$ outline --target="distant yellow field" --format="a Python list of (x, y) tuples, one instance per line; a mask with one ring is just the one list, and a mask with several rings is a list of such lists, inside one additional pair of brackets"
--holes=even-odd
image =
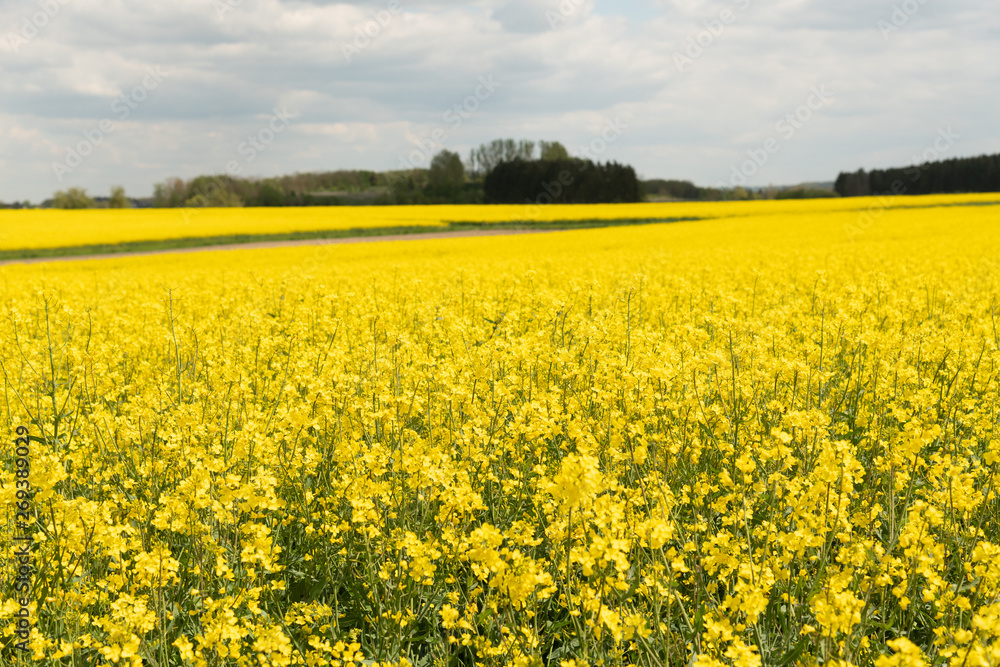
[(441, 227), (453, 222), (545, 222), (569, 220), (647, 220), (689, 218), (717, 218), (754, 215), (785, 214), (807, 215), (813, 213), (903, 207), (994, 202), (1000, 200), (1000, 194), (936, 196), (882, 199), (872, 198), (730, 202), (533, 206), (527, 205), (264, 208), (103, 210), (64, 211), (60, 210), (0, 210), (0, 250), (56, 248), (195, 238), (302, 233), (376, 228)]
[(117, 210), (102, 209), (73, 211), (51, 210), (0, 211), (0, 250), (79, 246), (124, 243), (142, 241), (245, 235), (260, 235), (362, 228), (441, 225), (430, 219), (407, 219), (386, 209), (379, 209), (381, 215), (372, 215), (372, 209), (356, 207), (315, 207), (308, 208), (135, 209)]

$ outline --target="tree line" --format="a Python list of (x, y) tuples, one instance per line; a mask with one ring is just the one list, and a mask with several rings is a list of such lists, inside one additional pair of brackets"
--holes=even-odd
[[(471, 150), (465, 162), (456, 152), (442, 150), (434, 155), (428, 167), (379, 173), (365, 170), (301, 173), (266, 179), (241, 178), (228, 175), (203, 175), (187, 180), (173, 177), (155, 185), (153, 197), (142, 204), (154, 207), (197, 207), (375, 205), (516, 203), (641, 201), (642, 190), (633, 168), (615, 163), (599, 164), (571, 157), (565, 147), (557, 141), (498, 139)], [(80, 188), (58, 193), (43, 205), (60, 208), (124, 207), (136, 202), (124, 198), (124, 191), (115, 188), (110, 198), (91, 198)]]
[(466, 165), (458, 154), (444, 149), (432, 158), (429, 167), (379, 173), (365, 170), (303, 173), (267, 179), (239, 178), (227, 175), (197, 177), (187, 181), (174, 178), (155, 186), (152, 205), (158, 207), (309, 206), (354, 205), (468, 204), (484, 203), (486, 199), (483, 187), (485, 176), (498, 165), (511, 160), (531, 158), (539, 146), (544, 159), (566, 156), (566, 150), (557, 142), (517, 141), (506, 139), (492, 142), (471, 151)]
[(588, 160), (567, 157), (553, 160), (527, 160), (519, 158), (499, 163), (486, 174), (484, 182), (484, 195), (487, 203), (508, 204), (551, 204), (616, 203), (637, 202), (642, 200), (640, 185), (633, 168), (613, 162), (596, 164)]
[(186, 207), (351, 205), (468, 204), (534, 201), (544, 192), (544, 185), (567, 169), (584, 173), (583, 165), (593, 166), (585, 176), (575, 177), (575, 184), (554, 201), (578, 200), (599, 201), (639, 201), (642, 195), (633, 169), (615, 164), (600, 165), (571, 158), (565, 147), (557, 141), (498, 139), (471, 150), (465, 163), (457, 153), (445, 149), (434, 155), (428, 168), (378, 173), (367, 171), (342, 171), (318, 173), (302, 173), (276, 178), (257, 180), (228, 176), (200, 176), (188, 181), (174, 178), (155, 186), (152, 205), (158, 207)]
[[(59, 192), (41, 206), (57, 208), (192, 207), (245, 207), (512, 203), (517, 204), (638, 202), (643, 201), (705, 201), (789, 198), (811, 198), (870, 193), (899, 177), (891, 171), (839, 175), (835, 192), (826, 183), (786, 188), (702, 188), (687, 180), (639, 179), (633, 167), (615, 162), (600, 163), (571, 156), (561, 142), (498, 139), (472, 149), (464, 161), (458, 153), (443, 149), (433, 156), (428, 167), (384, 172), (353, 170), (302, 173), (262, 179), (207, 174), (187, 180), (173, 177), (155, 185), (152, 198), (130, 200), (119, 186), (112, 189), (111, 197), (91, 197), (79, 187)], [(936, 168), (920, 167), (920, 186), (909, 190), (914, 194), (922, 193), (924, 181), (940, 182)], [(997, 175), (996, 156), (976, 160), (993, 160), (993, 179)], [(989, 172), (977, 163), (971, 170), (980, 174)], [(5, 207), (31, 207), (28, 202)]]
[[(136, 206), (139, 202), (126, 196), (123, 186), (112, 186), (109, 197), (91, 197), (83, 188), (71, 187), (64, 191), (57, 191), (51, 199), (43, 203), (41, 207), (48, 208), (72, 209), (109, 208), (131, 208)], [(29, 201), (21, 203), (6, 204), (0, 203), (0, 208), (17, 209), (35, 208)]]
[(641, 201), (641, 188), (633, 168), (615, 163), (598, 164), (591, 161), (571, 157), (565, 147), (557, 141), (539, 141), (498, 139), (471, 150), (466, 165), (457, 153), (442, 149), (432, 160), (423, 186), (418, 185), (411, 174), (392, 174), (388, 178), (396, 203), (527, 203), (536, 204), (559, 203), (604, 203)]
[(954, 158), (911, 166), (869, 171), (846, 172), (838, 174), (834, 188), (842, 196), (869, 196), (879, 194), (905, 194), (912, 195), (987, 192), (1000, 192), (1000, 154), (963, 158)]

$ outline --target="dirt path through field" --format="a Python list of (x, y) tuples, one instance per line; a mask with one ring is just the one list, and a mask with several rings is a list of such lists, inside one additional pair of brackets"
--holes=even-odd
[(32, 264), (48, 262), (57, 262), (108, 259), (195, 252), (260, 249), (306, 246), (399, 241), (446, 239), (453, 238), (543, 233), (556, 230), (527, 230), (508, 229), (496, 230), (479, 229), (473, 230), (365, 236), (324, 239), (314, 239), (283, 241), (252, 242), (239, 244), (228, 244), (145, 251), (50, 257), (25, 258), (4, 260), (0, 261), (0, 266), (19, 264)]

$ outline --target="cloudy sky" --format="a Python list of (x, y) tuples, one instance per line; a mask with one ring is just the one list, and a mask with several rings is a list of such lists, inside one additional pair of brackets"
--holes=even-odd
[(467, 155), (470, 148), (498, 137), (561, 141), (572, 154), (633, 164), (642, 177), (690, 179), (701, 185), (738, 182), (760, 185), (832, 180), (840, 170), (908, 165), (924, 156), (964, 156), (1000, 151), (1000, 17), (995, 0), (476, 0), (472, 2), (401, 0), (346, 2), (311, 0), (0, 0), (0, 201), (43, 200), (59, 189), (80, 185), (96, 196), (121, 183), (132, 196), (146, 196), (163, 179), (229, 171), (252, 177), (341, 168), (391, 169), (423, 165), (442, 147)]

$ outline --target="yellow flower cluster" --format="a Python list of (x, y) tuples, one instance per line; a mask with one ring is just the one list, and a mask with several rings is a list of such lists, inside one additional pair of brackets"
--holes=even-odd
[[(864, 212), (841, 201), (756, 205), (706, 221), (521, 236), (210, 253), (0, 268), (0, 368), (4, 378), (3, 425), (29, 427), (34, 551), (31, 657), (42, 665), (459, 665), (839, 665), (986, 667), (1000, 664), (1000, 504), (998, 484), (1000, 397), (1000, 209), (968, 199), (907, 199), (857, 224)], [(0, 459), (4, 582), (15, 580), (16, 467), (9, 447)], [(13, 664), (18, 594), (0, 588), (0, 664)]]

